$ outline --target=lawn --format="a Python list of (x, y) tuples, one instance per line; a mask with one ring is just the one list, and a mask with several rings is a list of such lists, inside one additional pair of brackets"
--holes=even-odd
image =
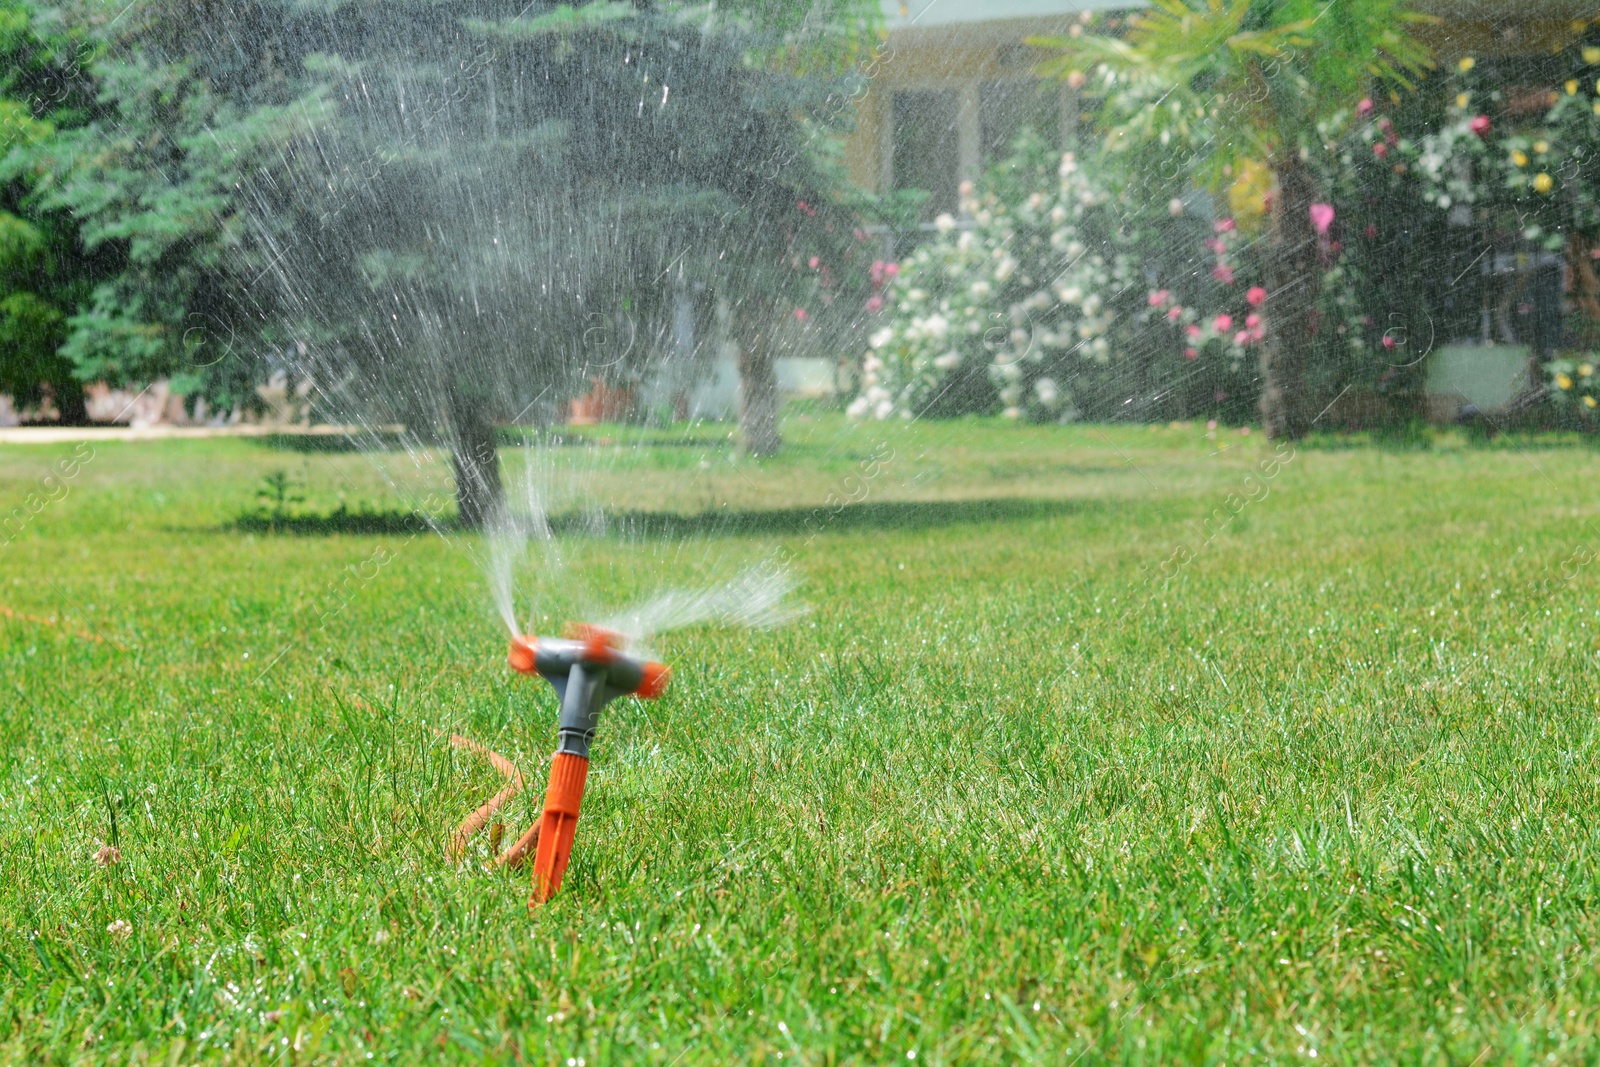
[(449, 831), (501, 783), (487, 762), (443, 743), (441, 728), (491, 744), (540, 782), (506, 809), (511, 834), (536, 817), (556, 720), (549, 688), (509, 672), (474, 537), (457, 533), (266, 532), (237, 524), (270, 471), (304, 479), (307, 511), (386, 509), (448, 489), (448, 463), (287, 451), (239, 440), (96, 444), (61, 478), (75, 445), (0, 446), (0, 510), (42, 502), (0, 553), (0, 1059), (10, 1062), (507, 1062), (1529, 1063), (1600, 1061), (1600, 904), (1596, 868), (1600, 816), (1598, 455), (1584, 444), (1543, 438), (1306, 445), (1274, 453), (1257, 435), (1203, 427), (1019, 427), (986, 422), (849, 427), (820, 415), (788, 420), (785, 456), (739, 461), (720, 432), (677, 438), (597, 430), (570, 447), (504, 451), (511, 484), (533, 468), (563, 515), (594, 499), (612, 502), (609, 524), (562, 523), (563, 571), (535, 562), (521, 584), (543, 627), (777, 554), (802, 578), (806, 617), (774, 631), (686, 628), (656, 642), (678, 673), (663, 700), (615, 703), (600, 731), (574, 859), (558, 899), (529, 916), (526, 878), (446, 859)]

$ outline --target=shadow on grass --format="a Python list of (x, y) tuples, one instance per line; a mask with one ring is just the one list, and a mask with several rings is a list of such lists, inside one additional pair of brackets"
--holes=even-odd
[[(1033, 498), (1005, 498), (947, 501), (857, 503), (837, 508), (805, 507), (758, 510), (716, 510), (690, 514), (650, 512), (612, 512), (601, 516), (579, 513), (550, 516), (551, 530), (558, 535), (663, 540), (755, 534), (783, 536), (866, 530), (911, 530), (975, 524), (1029, 521), (1077, 513), (1103, 506), (1099, 502)], [(454, 516), (443, 516), (431, 523), (420, 513), (408, 511), (342, 511), (274, 517), (257, 513), (240, 516), (225, 528), (233, 532), (311, 536), (415, 534), (433, 529), (448, 533), (463, 530)]]

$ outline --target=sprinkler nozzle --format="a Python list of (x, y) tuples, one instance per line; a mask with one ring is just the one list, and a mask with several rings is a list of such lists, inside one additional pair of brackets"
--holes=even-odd
[(661, 696), (670, 681), (671, 669), (664, 664), (640, 659), (624, 651), (624, 635), (592, 624), (570, 624), (562, 638), (513, 637), (508, 658), (509, 666), (523, 674), (538, 674), (551, 683), (561, 701), (557, 751), (554, 756), (538, 836), (530, 908), (548, 899), (557, 891), (569, 859), (587, 775), (589, 750), (602, 708), (617, 697), (631, 695), (647, 699)]

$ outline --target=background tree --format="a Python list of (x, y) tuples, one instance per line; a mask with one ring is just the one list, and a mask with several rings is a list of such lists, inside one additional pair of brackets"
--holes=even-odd
[(1125, 38), (1097, 35), (1035, 41), (1061, 53), (1046, 63), (1046, 72), (1077, 81), (1092, 67), (1103, 75), (1094, 90), (1105, 93), (1104, 121), (1110, 144), (1157, 144), (1186, 157), (1182, 164), (1217, 188), (1246, 161), (1261, 161), (1272, 170), (1274, 189), (1268, 226), (1266, 336), (1260, 351), (1263, 423), (1268, 435), (1296, 437), (1308, 430), (1314, 409), (1307, 385), (1318, 299), (1318, 233), (1310, 212), (1320, 193), (1307, 157), (1323, 139), (1318, 122), (1347, 108), (1376, 86), (1411, 88), (1411, 78), (1431, 64), (1428, 51), (1409, 28), (1430, 19), (1401, 0), (1153, 0), (1151, 9), (1132, 16)]
[(0, 2), (0, 392), (9, 393), (22, 405), (38, 402), (48, 393), (64, 421), (81, 423), (85, 418), (82, 385), (61, 348), (67, 336), (67, 317), (85, 295), (101, 265), (82, 253), (74, 220), (67, 212), (39, 210), (29, 200), (29, 160), (52, 144), (59, 129), (80, 125), (94, 112), (89, 43), (60, 23), (43, 19), (30, 3)]
[(327, 414), (369, 422), (405, 421), (423, 442), (446, 441), (453, 452), (461, 520), (475, 526), (499, 505), (492, 423), (575, 394), (588, 377), (642, 374), (654, 347), (597, 353), (584, 349), (597, 324), (627, 318), (648, 337), (685, 278), (725, 296), (743, 333), (745, 447), (762, 454), (776, 449), (776, 383), (762, 308), (777, 315), (807, 283), (803, 265), (830, 245), (846, 245), (852, 228), (827, 208), (828, 178), (815, 161), (808, 114), (830, 123), (850, 113), (837, 74), (846, 69), (870, 4), (749, 3), (725, 12), (606, 3), (533, 5), (471, 0), (425, 5), (379, 0), (328, 5), (270, 1), (238, 7), (151, 4), (105, 31), (101, 94), (111, 112), (42, 156), (36, 201), (74, 213), (89, 246), (114, 251), (119, 267), (70, 321), (66, 350), (83, 375), (130, 383), (170, 374), (177, 389), (237, 404), (273, 364), (314, 373)]

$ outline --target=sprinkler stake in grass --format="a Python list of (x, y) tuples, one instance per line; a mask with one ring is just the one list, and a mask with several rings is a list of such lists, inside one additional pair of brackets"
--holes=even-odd
[(662, 663), (643, 660), (625, 653), (622, 634), (587, 624), (570, 625), (567, 638), (513, 637), (508, 660), (511, 667), (521, 673), (542, 675), (555, 689), (561, 703), (557, 750), (554, 754), (538, 836), (529, 907), (533, 907), (549, 899), (558, 890), (570, 856), (589, 764), (589, 751), (602, 709), (611, 701), (626, 694), (650, 699), (659, 696), (669, 683), (670, 669)]

